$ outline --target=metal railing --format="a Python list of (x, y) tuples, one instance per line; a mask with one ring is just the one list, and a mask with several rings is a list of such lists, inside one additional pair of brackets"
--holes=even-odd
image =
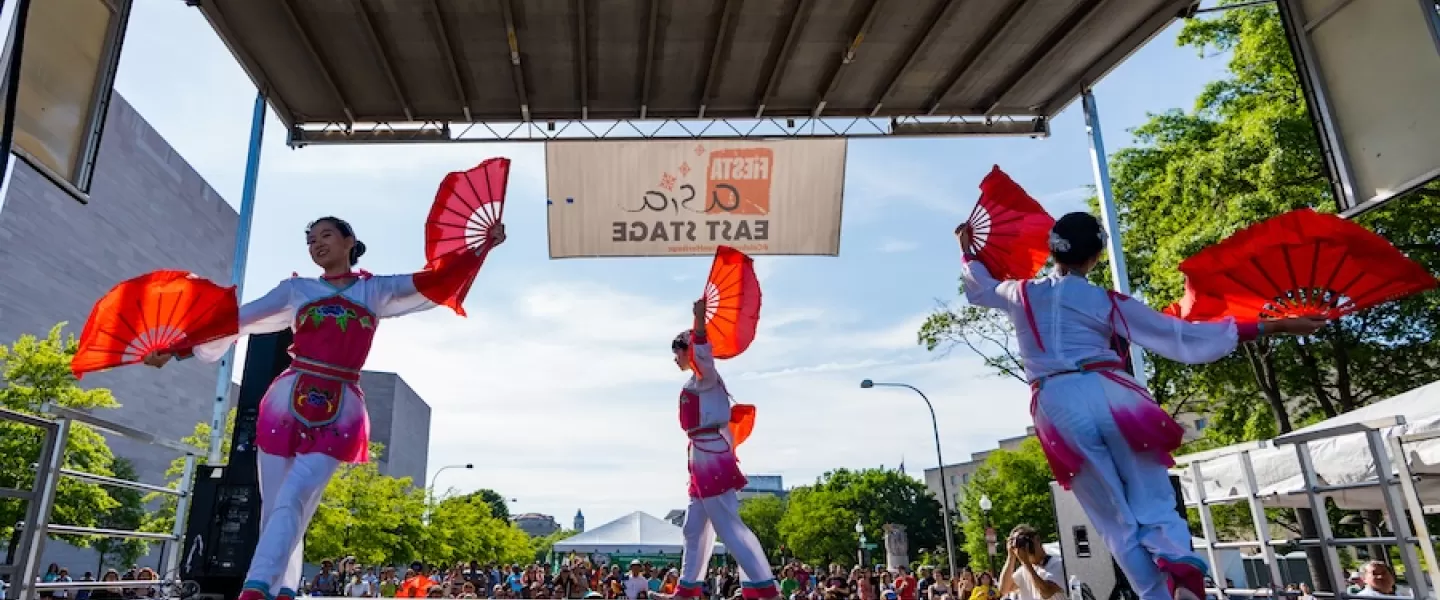
[[(1228, 548), (1256, 548), (1264, 560), (1272, 588), (1250, 589), (1228, 587), (1223, 574), (1215, 573), (1215, 587), (1206, 591), (1221, 596), (1281, 596), (1284, 582), (1275, 548), (1283, 546), (1320, 547), (1335, 592), (1315, 592), (1315, 596), (1346, 600), (1357, 597), (1349, 593), (1337, 548), (1349, 546), (1396, 546), (1415, 599), (1436, 598), (1432, 585), (1440, 582), (1440, 563), (1436, 559), (1435, 541), (1424, 520), (1424, 515), (1440, 513), (1440, 504), (1424, 505), (1406, 454), (1407, 445), (1440, 438), (1440, 432), (1386, 436), (1387, 429), (1406, 424), (1402, 416), (1393, 417), (1286, 435), (1267, 442), (1253, 442), (1177, 458), (1177, 474), (1188, 474), (1192, 479), (1186, 506), (1197, 510), (1206, 544), (1205, 551), (1213, 569), (1223, 564), (1217, 551)], [(1383, 511), (1393, 535), (1352, 538), (1336, 538), (1326, 510), (1326, 493), (1377, 487), (1383, 504)], [(1369, 480), (1331, 485), (1319, 477), (1309, 443), (1349, 435), (1363, 435), (1377, 475)], [(1270, 535), (1271, 525), (1265, 513), (1265, 501), (1271, 497), (1303, 495), (1315, 518), (1319, 539), (1273, 540)], [(1257, 481), (1253, 459), (1254, 452), (1275, 450), (1283, 446), (1293, 447), (1303, 481), (1301, 490), (1261, 492)], [(1221, 542), (1210, 507), (1241, 502), (1247, 503), (1257, 539)], [(1223, 458), (1236, 458), (1240, 468), (1239, 493), (1211, 497), (1205, 489), (1204, 464)]]
[[(8, 576), (11, 582), (6, 598), (16, 600), (33, 600), (43, 590), (121, 587), (172, 586), (177, 578), (187, 513), (191, 499), (191, 487), (200, 449), (164, 438), (83, 412), (47, 403), (41, 410), (47, 418), (0, 408), (0, 419), (31, 426), (41, 431), (40, 453), (37, 458), (34, 483), (30, 489), (0, 488), (0, 497), (26, 501), (25, 519), (17, 528), (17, 540), (11, 563), (0, 565), (0, 575)], [(161, 580), (152, 582), (54, 582), (42, 583), (38, 581), (46, 540), (49, 535), (71, 535), (140, 539), (162, 543)], [(58, 482), (63, 477), (94, 484), (176, 496), (175, 522), (171, 532), (163, 533), (96, 528), (50, 523)], [(65, 468), (65, 449), (74, 423), (80, 423), (102, 431), (173, 451), (185, 457), (181, 480), (175, 489)]]

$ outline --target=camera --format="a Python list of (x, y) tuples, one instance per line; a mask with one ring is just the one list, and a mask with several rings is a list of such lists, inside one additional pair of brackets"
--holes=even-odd
[(1013, 536), (1010, 541), (1010, 547), (1023, 550), (1031, 550), (1033, 543), (1033, 535), (1029, 533), (1020, 533)]

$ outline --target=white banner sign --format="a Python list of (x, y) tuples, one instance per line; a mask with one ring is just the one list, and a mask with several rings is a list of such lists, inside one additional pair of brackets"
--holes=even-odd
[(842, 139), (770, 141), (714, 140), (605, 142), (601, 141), (550, 142), (546, 143), (550, 257), (692, 256), (713, 254), (718, 245), (728, 245), (752, 255), (838, 255), (846, 146)]

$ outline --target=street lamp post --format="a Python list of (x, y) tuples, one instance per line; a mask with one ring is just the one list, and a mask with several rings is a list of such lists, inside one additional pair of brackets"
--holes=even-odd
[(467, 469), (473, 469), (474, 465), (470, 463), (462, 464), (448, 465), (439, 469), (432, 475), (429, 486), (427, 488), (427, 496), (428, 498), (425, 523), (428, 525), (432, 511), (433, 513), (435, 484), (440, 474), (447, 470), (460, 468)]
[(930, 412), (935, 443), (942, 495), (942, 506), (947, 555), (951, 576), (956, 577), (960, 572), (957, 566), (957, 556), (953, 537), (953, 528), (950, 511), (950, 501), (948, 493), (948, 486), (945, 479), (944, 462), (941, 447), (938, 425), (933, 405), (926, 395), (916, 387), (902, 383), (889, 383), (877, 382), (868, 379), (861, 381), (860, 388), (869, 389), (876, 387), (901, 387), (910, 389), (922, 398)]
[(984, 519), (984, 523), (986, 543), (986, 570), (993, 573), (993, 554), (997, 538), (992, 530), (990, 520), (990, 511), (994, 507), (988, 495), (982, 495), (979, 503)]

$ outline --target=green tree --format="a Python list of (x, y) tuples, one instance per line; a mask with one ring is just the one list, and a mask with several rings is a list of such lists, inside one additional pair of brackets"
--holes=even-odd
[(531, 539), (534, 560), (538, 562), (543, 562), (548, 560), (555, 544), (578, 534), (578, 531), (571, 529), (563, 529), (545, 536)]
[(786, 511), (785, 501), (774, 495), (762, 495), (745, 499), (740, 503), (739, 514), (743, 522), (747, 524), (756, 535), (765, 551), (772, 557), (779, 557), (784, 544), (779, 531), (779, 525)]
[[(424, 514), (426, 504), (424, 492), (413, 486), (410, 478), (394, 478), (380, 474), (376, 463), (342, 464), (326, 487), (306, 534), (303, 554), (306, 561), (312, 562), (354, 555), (361, 564), (401, 563), (417, 555), (418, 548), (414, 547)], [(380, 443), (371, 443), (371, 456), (380, 455)]]
[(864, 527), (867, 540), (882, 540), (885, 523), (905, 526), (911, 548), (943, 547), (944, 535), (940, 504), (921, 482), (893, 470), (873, 469), (854, 471), (841, 469), (825, 474), (813, 485), (800, 487), (792, 492), (787, 509), (777, 528), (784, 545), (796, 556), (804, 560), (854, 563), (859, 541), (854, 530), (857, 521)]
[(811, 564), (827, 564), (831, 562), (854, 564), (859, 542), (853, 530), (857, 517), (856, 513), (848, 508), (838, 495), (817, 486), (804, 486), (792, 490), (785, 513), (778, 525), (778, 530), (784, 541), (790, 555)]
[(473, 500), (477, 499), (490, 505), (490, 514), (496, 518), (508, 522), (511, 516), (508, 504), (507, 499), (494, 490), (486, 488), (483, 488), (465, 495)]
[[(82, 389), (70, 370), (70, 362), (78, 347), (74, 336), (61, 335), (65, 322), (53, 327), (43, 339), (24, 334), (11, 346), (0, 345), (0, 375), (4, 376), (0, 390), (0, 408), (36, 415), (47, 402), (73, 409), (115, 408), (119, 406), (108, 389)], [(10, 421), (0, 421), (0, 487), (31, 489), (36, 485), (33, 465), (41, 458), (41, 431), (32, 427)], [(118, 503), (100, 487), (70, 478), (61, 478), (56, 494), (51, 523), (95, 527), (100, 516), (117, 507)], [(102, 435), (87, 426), (72, 423), (65, 448), (64, 468), (109, 476), (114, 459)], [(0, 538), (9, 538), (16, 522), (23, 520), (24, 505), (16, 499), (0, 499)], [(80, 545), (88, 544), (91, 538), (77, 538), (71, 541)]]
[(524, 562), (533, 558), (535, 549), (529, 536), (508, 521), (492, 516), (490, 503), (474, 495), (467, 495), (443, 499), (435, 504), (425, 533), (424, 558), (428, 561), (450, 563), (474, 560), (479, 562), (512, 563)]
[[(143, 495), (138, 490), (111, 486), (103, 487), (117, 506), (101, 516), (97, 524), (99, 528), (132, 531), (140, 529), (146, 516)], [(103, 572), (107, 565), (125, 566), (137, 564), (149, 551), (149, 545), (145, 540), (119, 538), (100, 537), (92, 539), (91, 546), (98, 554), (96, 573)], [(132, 462), (124, 458), (116, 458), (111, 465), (113, 477), (136, 482), (138, 475)]]
[[(173, 531), (177, 499), (174, 495), (152, 492), (144, 497), (145, 504), (155, 508), (147, 514), (142, 528), (147, 531), (167, 533)], [(211, 439), (209, 422), (200, 422), (195, 425), (192, 434), (181, 439), (182, 443), (195, 447), (198, 451), (197, 464), (208, 464), (207, 456)], [(184, 472), (185, 456), (174, 458), (164, 474), (169, 488), (176, 489), (179, 485)], [(222, 461), (228, 460), (235, 423), (235, 410), (231, 409), (226, 417), (224, 434), (220, 439)]]
[[(965, 488), (960, 504), (965, 536), (964, 548), (970, 559), (971, 566), (978, 570), (986, 567), (988, 549), (984, 529), (987, 522), (995, 528), (1002, 543), (996, 560), (1004, 560), (1003, 540), (1012, 528), (1022, 523), (1032, 525), (1046, 542), (1055, 540), (1057, 533), (1050, 484), (1053, 478), (1038, 439), (1032, 438), (1024, 441), (1018, 450), (997, 450), (990, 453)], [(980, 498), (988, 495), (993, 508), (987, 516), (980, 508)], [(1001, 565), (988, 565), (996, 569)]]

